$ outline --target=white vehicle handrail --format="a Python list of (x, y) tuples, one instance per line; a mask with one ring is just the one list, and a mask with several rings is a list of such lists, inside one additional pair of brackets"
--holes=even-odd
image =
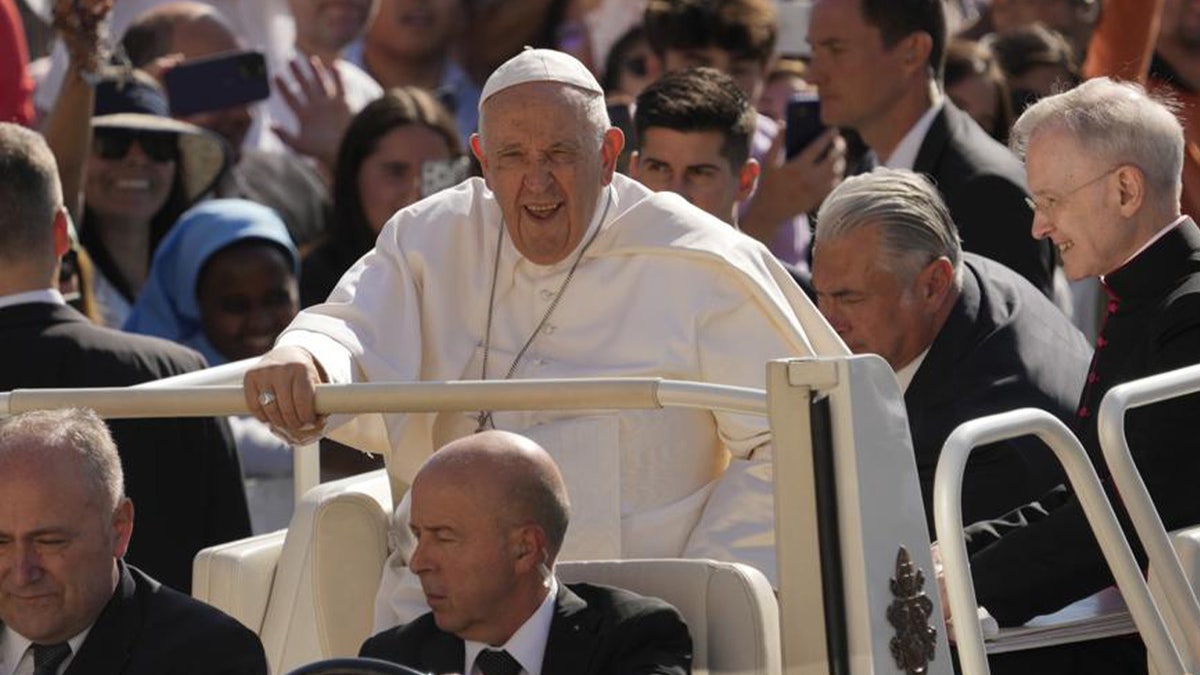
[(1194, 663), (1200, 662), (1200, 606), (1171, 543), (1168, 535), (1133, 460), (1125, 432), (1125, 414), (1127, 410), (1194, 393), (1200, 392), (1200, 364), (1151, 376), (1116, 386), (1109, 390), (1099, 407), (1098, 422), (1099, 441), (1106, 461), (1123, 503), (1144, 546), (1154, 575), (1163, 586), (1168, 605), (1184, 635), (1173, 637), (1185, 643)]
[(258, 362), (259, 357), (250, 358), (214, 366), (201, 370), (134, 385), (133, 388), (152, 388), (156, 389), (177, 387), (196, 386), (231, 385), (241, 383), (244, 372), (251, 366)]
[[(484, 409), (537, 410), (618, 409), (676, 407), (697, 408), (766, 415), (766, 392), (758, 389), (655, 378), (586, 378), (569, 380), (548, 380), (470, 381), (317, 385), (315, 406), (319, 414), (375, 412), (428, 412)], [(89, 407), (105, 418), (205, 416), (248, 414), (241, 385), (144, 388), (22, 389), (0, 394), (0, 415), (11, 415), (34, 410), (71, 407)]]
[(955, 628), (959, 659), (963, 672), (989, 674), (981, 628), (977, 620), (977, 602), (971, 579), (965, 540), (962, 536), (962, 482), (968, 456), (976, 447), (1028, 434), (1035, 435), (1048, 445), (1064, 468), (1137, 627), (1158, 674), (1184, 673), (1185, 669), (1161, 615), (1153, 603), (1149, 589), (1088, 457), (1079, 441), (1060, 420), (1045, 411), (1027, 408), (970, 420), (957, 427), (944, 444), (937, 467), (934, 484), (934, 515), (952, 617), (958, 617)]

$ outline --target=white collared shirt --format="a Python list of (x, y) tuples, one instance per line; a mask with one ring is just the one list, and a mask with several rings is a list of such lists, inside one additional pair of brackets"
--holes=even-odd
[(0, 308), (4, 308), (23, 304), (40, 303), (45, 303), (62, 305), (66, 304), (65, 299), (58, 290), (50, 288), (0, 296)]
[[(34, 668), (34, 659), (30, 641), (6, 625), (0, 633), (0, 675), (32, 675)], [(71, 649), (71, 653), (60, 665), (56, 672), (61, 675), (73, 660), (91, 629), (91, 625), (67, 641)]]
[(891, 168), (912, 170), (923, 142), (936, 116), (944, 107), (944, 98), (939, 97), (909, 130), (887, 159), (883, 161), (881, 165)]
[(482, 675), (475, 663), (476, 658), (485, 649), (501, 649), (508, 652), (522, 667), (522, 673), (529, 675), (540, 675), (546, 647), (553, 617), (558, 588), (558, 581), (551, 575), (547, 594), (537, 609), (503, 645), (496, 646), (474, 641), (465, 641), (465, 658), (463, 672), (472, 675)]
[(897, 379), (901, 390), (902, 394), (906, 393), (907, 389), (919, 368), (928, 354), (930, 348), (927, 348), (910, 362), (895, 373)]

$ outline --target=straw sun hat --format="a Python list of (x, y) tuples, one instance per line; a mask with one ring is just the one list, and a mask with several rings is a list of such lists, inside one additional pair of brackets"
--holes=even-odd
[(103, 79), (96, 85), (96, 101), (91, 125), (93, 130), (114, 129), (173, 133), (177, 136), (180, 156), (179, 169), (187, 203), (192, 203), (211, 190), (228, 166), (230, 154), (223, 139), (216, 134), (195, 125), (169, 117), (166, 95), (154, 80), (140, 71), (134, 71), (132, 77)]

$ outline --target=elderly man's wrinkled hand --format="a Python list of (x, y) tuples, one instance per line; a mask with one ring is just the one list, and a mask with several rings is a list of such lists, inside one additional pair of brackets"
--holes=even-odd
[(271, 425), (273, 431), (290, 442), (298, 444), (310, 442), (320, 436), (326, 417), (317, 414), (315, 403), (316, 385), (328, 381), (320, 365), (308, 351), (294, 346), (276, 347), (265, 355), (258, 363), (247, 371), (243, 379), (244, 396), (249, 409), (256, 418)]

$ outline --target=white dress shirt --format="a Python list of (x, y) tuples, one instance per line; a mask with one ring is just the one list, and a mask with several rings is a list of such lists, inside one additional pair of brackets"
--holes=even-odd
[(882, 165), (891, 168), (913, 170), (921, 146), (936, 116), (944, 106), (944, 98), (939, 97), (909, 130), (887, 159), (882, 161)]
[[(32, 675), (34, 668), (34, 657), (32, 648), (32, 642), (6, 625), (0, 633), (0, 675)], [(71, 649), (70, 653), (59, 666), (56, 672), (60, 675), (67, 669), (91, 630), (91, 625), (87, 628), (67, 641)]]
[(895, 372), (902, 394), (906, 393), (907, 389), (919, 368), (929, 352), (928, 347), (908, 364)]
[(551, 575), (547, 594), (535, 611), (510, 638), (507, 642), (499, 647), (476, 641), (464, 641), (465, 651), (464, 672), (473, 675), (483, 675), (475, 662), (477, 656), (486, 649), (506, 650), (521, 666), (523, 675), (540, 675), (555, 607), (558, 585), (557, 580)]
[(48, 288), (0, 296), (0, 308), (4, 308), (23, 304), (42, 303), (64, 305), (66, 304), (65, 299), (57, 289), (52, 289)]

